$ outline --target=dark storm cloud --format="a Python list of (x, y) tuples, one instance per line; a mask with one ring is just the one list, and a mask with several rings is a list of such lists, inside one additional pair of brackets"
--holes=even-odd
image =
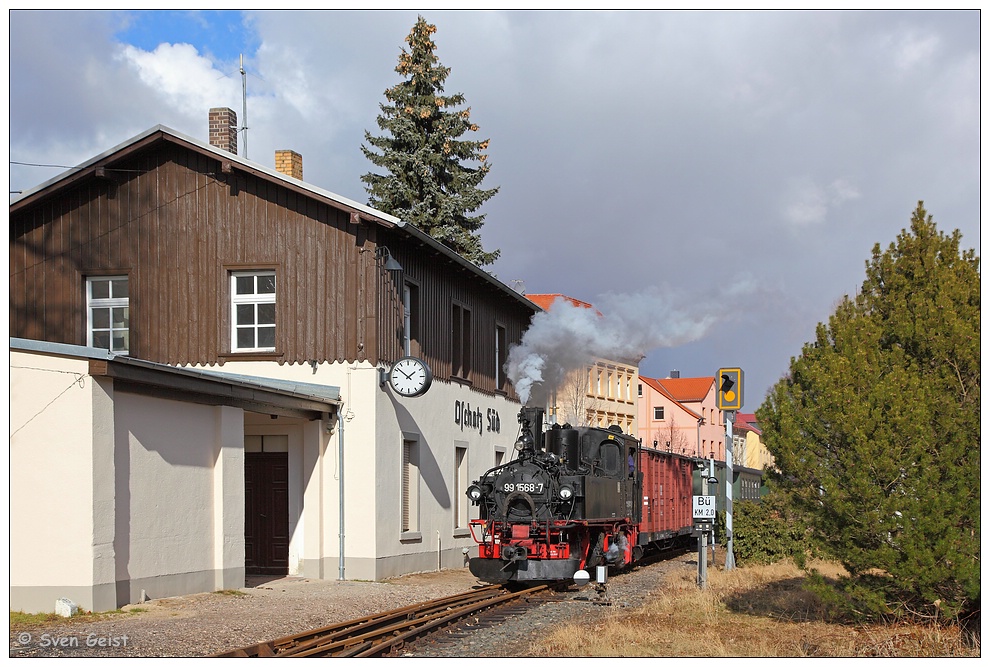
[[(437, 56), (451, 71), (446, 92), (464, 92), (481, 138), (490, 138), (491, 174), (485, 185), (502, 188), (485, 206), (484, 246), (503, 251), (493, 270), (504, 281), (523, 281), (529, 292), (560, 292), (594, 303), (613, 295), (665, 289), (677, 303), (695, 300), (720, 315), (701, 340), (655, 351), (642, 362), (644, 375), (659, 376), (676, 367), (684, 376), (714, 373), (719, 366), (744, 366), (749, 387), (746, 411), (753, 409), (842, 295), (858, 289), (874, 242), (886, 246), (907, 223), (917, 201), (922, 198), (943, 229), (961, 228), (966, 247), (979, 247), (979, 14), (975, 12), (512, 12), (424, 11), (424, 18), (437, 25)], [(11, 13), (11, 158), (76, 163), (160, 122), (205, 140), (207, 107), (227, 105), (241, 113), (240, 80), (235, 63), (211, 61), (203, 53), (237, 53), (236, 43), (179, 48), (180, 36), (159, 50), (129, 48), (115, 40), (120, 13)], [(260, 46), (246, 54), (249, 95), (249, 158), (271, 166), (275, 149), (290, 148), (303, 153), (306, 180), (359, 201), (367, 200), (359, 178), (372, 168), (359, 151), (365, 129), (378, 133), (375, 121), (385, 88), (399, 81), (393, 67), (418, 12), (292, 12), (249, 12), (244, 19)], [(29, 187), (55, 174), (11, 168), (12, 186)]]

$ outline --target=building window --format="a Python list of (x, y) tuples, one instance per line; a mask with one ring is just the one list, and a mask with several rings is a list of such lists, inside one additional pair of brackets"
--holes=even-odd
[(401, 532), (414, 532), (419, 530), (419, 498), (418, 441), (411, 439), (404, 439), (402, 447), (401, 494)]
[(87, 278), (87, 310), (88, 314), (87, 335), (87, 344), (91, 347), (106, 349), (114, 353), (125, 354), (129, 353), (129, 301), (127, 276), (102, 276)]
[(642, 383), (638, 383), (638, 396), (641, 397), (643, 396), (643, 387)]
[(468, 466), (467, 447), (456, 446), (455, 451), (454, 492), (455, 528), (467, 528), (469, 524), (468, 510), (469, 504), (466, 494), (468, 486)]
[(469, 379), (471, 368), (471, 339), (472, 331), (470, 310), (455, 303), (452, 308), (452, 375), (464, 379)]
[(276, 305), (276, 279), (274, 271), (258, 271), (231, 273), (231, 350), (238, 352), (262, 352), (275, 350)]
[(495, 330), (495, 373), (494, 373), (496, 389), (501, 391), (505, 389), (506, 379), (504, 369), (507, 359), (507, 343), (506, 328), (500, 325), (496, 325)]
[(419, 354), (419, 349), (413, 350), (414, 343), (418, 349), (419, 335), (419, 286), (406, 281), (403, 290), (403, 306), (404, 310), (403, 333), (403, 348), (406, 355)]
[(664, 406), (654, 407), (654, 420), (664, 420)]

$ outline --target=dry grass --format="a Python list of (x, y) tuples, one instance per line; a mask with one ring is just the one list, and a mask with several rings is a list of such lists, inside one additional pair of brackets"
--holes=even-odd
[[(635, 611), (617, 610), (592, 628), (562, 627), (532, 647), (535, 656), (656, 657), (980, 657), (979, 647), (967, 646), (957, 629), (907, 625), (855, 627), (829, 623), (816, 597), (803, 589), (804, 573), (793, 564), (781, 563), (769, 566), (740, 567), (728, 572), (714, 569), (708, 570), (708, 586), (703, 591), (697, 587), (694, 573), (681, 572), (670, 576), (647, 604)], [(827, 563), (810, 564), (827, 578), (843, 574), (840, 567)]]

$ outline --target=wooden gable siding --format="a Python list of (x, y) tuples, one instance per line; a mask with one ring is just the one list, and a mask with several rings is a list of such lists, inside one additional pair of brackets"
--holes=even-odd
[[(403, 267), (403, 278), (411, 280), (419, 286), (421, 356), (430, 366), (435, 378), (444, 381), (461, 382), (452, 376), (453, 337), (452, 308), (455, 303), (470, 309), (472, 314), (471, 370), (467, 379), (474, 389), (490, 394), (500, 391), (495, 385), (495, 325), (505, 326), (507, 344), (519, 343), (534, 311), (492, 285), (484, 283), (466, 269), (440, 257), (436, 251), (413, 242), (402, 243), (392, 232), (381, 232), (380, 240)], [(402, 324), (402, 307), (390, 305), (386, 298), (382, 313), (383, 325), (380, 331), (380, 345), (390, 345), (393, 331), (397, 331), (401, 339)], [(516, 398), (513, 387), (508, 383), (502, 388), (508, 396)], [(395, 317), (394, 322), (385, 320)]]
[(348, 213), (269, 181), (237, 172), (225, 175), (217, 158), (164, 142), (108, 167), (108, 179), (90, 178), (10, 215), (10, 336), (85, 345), (86, 339), (85, 277), (121, 273), (129, 276), (131, 356), (171, 364), (215, 364), (243, 356), (229, 354), (229, 272), (241, 268), (274, 268), (277, 273), (276, 354), (265, 356), (281, 362), (378, 360), (375, 304), (378, 300), (374, 256), (375, 226), (350, 224)]

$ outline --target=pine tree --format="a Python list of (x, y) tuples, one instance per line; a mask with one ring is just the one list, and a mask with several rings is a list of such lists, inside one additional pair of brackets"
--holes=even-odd
[(944, 236), (919, 201), (910, 225), (884, 253), (877, 243), (867, 264), (867, 277), (855, 298), (844, 298), (826, 324), (818, 324), (815, 341), (804, 346), (801, 356), (792, 360), (789, 373), (775, 385), (757, 415), (767, 444), (799, 509), (805, 513), (828, 548), (851, 574), (843, 597), (858, 611), (883, 616), (915, 611), (929, 618), (968, 614), (979, 608), (980, 580), (980, 263), (973, 250), (960, 251), (960, 232)]
[(460, 139), (466, 132), (477, 132), (478, 126), (470, 121), (470, 108), (457, 110), (464, 102), (463, 94), (443, 95), (444, 83), (451, 70), (439, 64), (431, 36), (437, 29), (420, 16), (406, 40), (410, 51), (402, 50), (396, 70), (405, 80), (385, 91), (387, 103), (381, 103), (377, 124), (387, 135), (373, 136), (366, 130), (362, 151), (373, 164), (388, 171), (388, 175), (369, 173), (363, 176), (370, 205), (411, 223), (481, 267), (494, 262), (500, 252), (485, 252), (477, 233), (486, 215), (470, 215), (499, 190), (479, 188), (490, 169), (485, 152), (490, 142)]

